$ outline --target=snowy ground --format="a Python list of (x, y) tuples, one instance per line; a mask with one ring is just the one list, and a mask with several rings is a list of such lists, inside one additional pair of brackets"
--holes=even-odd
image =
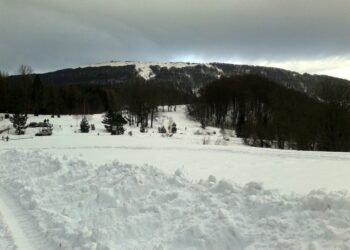
[[(28, 129), (26, 135), (21, 137), (10, 134), (10, 142), (0, 142), (0, 249), (112, 249), (350, 249), (350, 198), (348, 192), (350, 188), (350, 153), (284, 151), (243, 146), (239, 139), (234, 137), (232, 131), (225, 131), (225, 136), (217, 129), (212, 128), (202, 131), (197, 123), (187, 119), (184, 107), (180, 107), (177, 112), (160, 113), (154, 130), (150, 129), (146, 134), (140, 134), (137, 128), (127, 127), (128, 131), (133, 131), (133, 135), (111, 136), (104, 132), (100, 115), (90, 116), (90, 123), (96, 124), (97, 130), (87, 134), (79, 134), (76, 117), (49, 118), (54, 125), (54, 135), (50, 137), (34, 137), (35, 129)], [(178, 134), (171, 137), (163, 137), (155, 131), (160, 124), (167, 124), (170, 118), (178, 124)], [(41, 121), (47, 117), (30, 117), (29, 121)], [(8, 125), (6, 121), (0, 121), (0, 131)]]

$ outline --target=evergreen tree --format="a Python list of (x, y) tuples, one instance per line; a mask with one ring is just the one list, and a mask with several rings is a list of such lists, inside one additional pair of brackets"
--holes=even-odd
[(88, 121), (85, 115), (82, 119), (82, 120), (80, 124), (80, 131), (83, 133), (88, 133), (90, 129), (90, 126)]
[(27, 114), (23, 114), (15, 113), (17, 114), (13, 114), (10, 118), (11, 123), (12, 121), (13, 126), (16, 130), (16, 134), (20, 135), (25, 133), (24, 132), (24, 131), (27, 120)]
[(127, 122), (119, 112), (107, 111), (102, 122), (104, 124), (107, 131), (113, 133), (111, 134), (116, 134), (118, 135), (123, 134), (125, 130), (124, 129), (123, 127)]
[(111, 132), (113, 122), (114, 112), (110, 111), (107, 111), (104, 116), (104, 118), (102, 122), (103, 123), (105, 127), (108, 132)]
[(141, 133), (145, 133), (146, 131), (146, 127), (143, 123), (140, 127), (140, 131)]
[(39, 76), (37, 75), (36, 75), (33, 82), (32, 87), (32, 102), (35, 116), (36, 115), (37, 115), (41, 112), (43, 101), (43, 94), (44, 88), (43, 90), (43, 85)]
[(162, 127), (158, 127), (158, 133), (165, 134), (166, 133), (166, 129), (163, 125)]
[(171, 131), (174, 135), (177, 131), (176, 123), (175, 122), (172, 124)]

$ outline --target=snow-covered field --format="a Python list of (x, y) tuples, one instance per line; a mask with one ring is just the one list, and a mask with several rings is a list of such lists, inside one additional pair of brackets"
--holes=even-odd
[[(104, 131), (100, 115), (89, 116), (90, 122), (96, 125), (97, 129), (88, 134), (80, 134), (77, 126), (79, 117), (65, 115), (60, 118), (41, 117), (30, 117), (28, 122), (48, 119), (54, 124), (54, 134), (50, 137), (34, 137), (36, 129), (28, 129), (25, 136), (9, 135), (9, 142), (0, 141), (0, 249), (220, 249), (350, 249), (350, 181), (350, 153), (284, 151), (244, 146), (232, 131), (221, 131), (212, 127), (202, 131), (199, 124), (186, 118), (185, 107), (179, 107), (177, 112), (160, 112), (154, 128), (143, 134), (134, 127), (125, 127), (134, 135), (111, 136)], [(176, 122), (179, 132), (171, 137), (163, 137), (156, 131), (160, 124), (168, 125), (169, 119)], [(8, 120), (0, 121), (0, 131), (8, 126)]]

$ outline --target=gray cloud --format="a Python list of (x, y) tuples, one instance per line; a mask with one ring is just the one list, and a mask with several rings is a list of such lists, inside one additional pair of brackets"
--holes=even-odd
[[(108, 60), (139, 60), (158, 61), (183, 60), (258, 63), (265, 60), (267, 65), (291, 65), (287, 62), (307, 61), (311, 63), (334, 58), (342, 58), (335, 62), (334, 67), (343, 67), (342, 63), (350, 59), (350, 16), (348, 12), (350, 8), (350, 0), (296, 0), (292, 1), (282, 0), (155, 0), (77, 0), (73, 1), (63, 0), (0, 0), (0, 69), (12, 72), (21, 64), (31, 64), (35, 70), (42, 71)], [(310, 69), (316, 73), (322, 69)]]

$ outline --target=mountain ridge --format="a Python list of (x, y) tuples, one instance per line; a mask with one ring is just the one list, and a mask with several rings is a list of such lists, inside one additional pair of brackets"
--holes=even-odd
[(306, 73), (301, 74), (297, 72), (280, 68), (272, 67), (249, 65), (243, 65), (223, 63), (200, 63), (178, 62), (152, 62), (130, 61), (111, 61), (94, 64), (80, 66), (72, 68), (68, 68), (40, 74), (44, 84), (114, 84), (141, 79), (148, 81), (153, 81), (170, 82), (175, 83), (182, 88), (198, 89), (202, 87), (206, 84), (222, 77), (228, 77), (238, 75), (245, 75), (249, 74), (260, 75), (285, 86), (303, 92), (309, 93), (321, 83), (325, 81), (340, 82), (350, 84), (349, 80), (334, 77), (325, 75), (310, 74)]

